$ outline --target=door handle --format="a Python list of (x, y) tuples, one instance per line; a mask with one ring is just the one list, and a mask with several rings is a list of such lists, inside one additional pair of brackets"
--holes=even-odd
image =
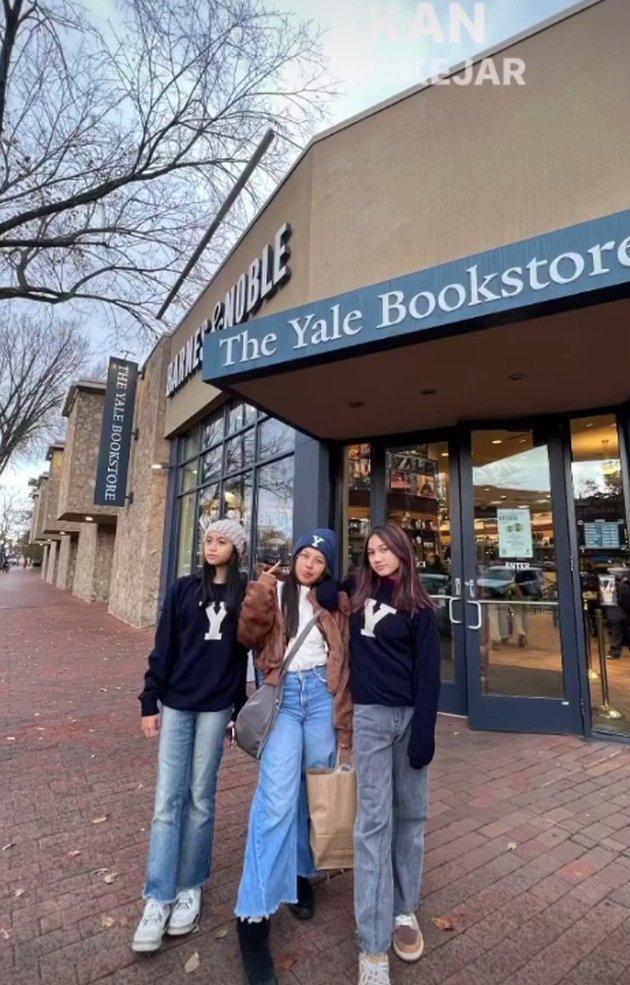
[(482, 626), (482, 613), (481, 606), (479, 602), (475, 600), (466, 602), (469, 605), (476, 606), (478, 613), (478, 620), (476, 625), (472, 625), (468, 627), (471, 630), (480, 630)]
[(455, 600), (460, 601), (462, 600), (457, 598), (458, 597), (450, 596), (448, 603), (448, 609), (449, 621), (454, 625), (463, 625), (463, 620), (457, 620), (454, 615), (454, 610), (453, 608)]

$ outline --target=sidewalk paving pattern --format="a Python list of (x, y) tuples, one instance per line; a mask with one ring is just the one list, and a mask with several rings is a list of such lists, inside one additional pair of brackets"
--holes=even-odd
[[(201, 930), (186, 938), (171, 938), (157, 955), (139, 958), (130, 951), (130, 940), (141, 911), (140, 896), (152, 810), (156, 747), (140, 735), (137, 699), (152, 632), (133, 630), (105, 613), (104, 606), (89, 606), (42, 582), (36, 572), (13, 571), (0, 577), (0, 982), (10, 985), (183, 985), (196, 982), (240, 985), (241, 977), (232, 915), (256, 766), (237, 750), (226, 752), (221, 774), (212, 881), (204, 893)], [(574, 738), (471, 732), (462, 719), (440, 718), (437, 760), (432, 769), (432, 811), (428, 837), (421, 923), (426, 937), (426, 954), (417, 966), (404, 966), (392, 956), (393, 985), (630, 985), (630, 746)], [(347, 985), (356, 981), (356, 950), (352, 909), (352, 873), (344, 873), (316, 886), (317, 914), (309, 924), (298, 923), (284, 910), (273, 920), (272, 937), (282, 985)], [(434, 925), (435, 917), (448, 922), (452, 930)]]

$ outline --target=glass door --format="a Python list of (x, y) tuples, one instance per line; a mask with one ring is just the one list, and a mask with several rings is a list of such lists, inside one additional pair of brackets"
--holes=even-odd
[(613, 414), (591, 415), (570, 420), (573, 501), (583, 618), (583, 629), (587, 662), (587, 674), (592, 724), (594, 730), (630, 735), (630, 546), (628, 532), (628, 505), (624, 482), (622, 427)]
[(460, 447), (463, 551), (464, 555), (464, 611), (470, 725), (480, 728), (565, 733), (583, 730), (576, 651), (576, 624), (566, 496), (567, 465), (559, 428), (545, 428), (480, 428), (462, 435)]
[(421, 440), (399, 446), (388, 446), (384, 452), (385, 488), (384, 517), (398, 523), (405, 529), (414, 546), (418, 573), (436, 604), (441, 648), (441, 690), (440, 711), (465, 715), (467, 710), (463, 612), (462, 607), (462, 564), (459, 505), (459, 468), (457, 456), (447, 440)]

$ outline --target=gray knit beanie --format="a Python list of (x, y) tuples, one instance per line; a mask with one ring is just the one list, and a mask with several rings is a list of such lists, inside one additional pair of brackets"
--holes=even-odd
[(245, 532), (242, 526), (238, 521), (229, 519), (221, 519), (205, 524), (201, 523), (204, 539), (210, 531), (224, 536), (229, 539), (234, 546), (238, 555), (242, 555), (246, 546), (246, 537)]

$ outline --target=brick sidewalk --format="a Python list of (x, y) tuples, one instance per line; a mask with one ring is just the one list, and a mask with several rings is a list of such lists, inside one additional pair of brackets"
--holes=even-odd
[[(156, 956), (137, 958), (128, 945), (141, 910), (139, 900), (152, 806), (156, 746), (140, 737), (137, 696), (152, 633), (132, 630), (106, 614), (103, 607), (87, 605), (41, 582), (36, 572), (13, 571), (0, 577), (0, 697), (2, 713), (0, 826), (0, 981), (9, 985), (172, 985), (197, 982), (236, 985), (241, 982), (231, 913), (236, 891), (255, 767), (235, 749), (226, 755), (221, 776), (213, 878), (205, 896), (201, 932), (169, 942)], [(470, 732), (460, 719), (440, 719), (438, 756), (432, 774), (432, 809), (421, 920), (428, 945), (420, 965), (407, 967), (392, 958), (393, 982), (428, 985), (630, 985), (630, 747), (565, 738)], [(273, 940), (283, 985), (347, 985), (356, 981), (351, 873), (317, 886), (318, 911), (311, 924), (298, 924), (284, 911), (274, 921)], [(455, 929), (439, 930), (431, 920), (445, 917)], [(197, 953), (199, 968), (187, 974), (183, 966)]]

